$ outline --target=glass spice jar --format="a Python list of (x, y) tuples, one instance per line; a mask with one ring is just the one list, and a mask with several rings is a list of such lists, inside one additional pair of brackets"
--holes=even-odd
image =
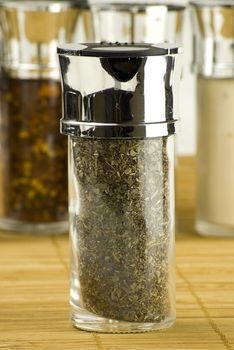
[(186, 1), (182, 0), (177, 1), (171, 0), (160, 0), (156, 2), (130, 3), (129, 2), (95, 3), (90, 4), (93, 21), (94, 38), (96, 42), (113, 42), (117, 41), (126, 42), (149, 42), (153, 43), (164, 42), (178, 43), (181, 44), (182, 38), (181, 32), (183, 23)]
[[(84, 6), (74, 1), (19, 1), (4, 1), (0, 3), (0, 22), (3, 47), (1, 66), (0, 91), (0, 229), (37, 233), (53, 233), (66, 232), (68, 228), (67, 217), (67, 163), (66, 140), (60, 135), (57, 118), (61, 110), (61, 90), (56, 52), (56, 47), (59, 40), (63, 42), (75, 40), (77, 24), (88, 10)], [(85, 28), (81, 38), (85, 37)]]
[(71, 250), (71, 287), (70, 292), (71, 314), (74, 325), (81, 329), (104, 332), (138, 332), (169, 327), (175, 320), (174, 203), (174, 143), (175, 123), (178, 117), (177, 86), (180, 76), (178, 57), (179, 48), (167, 45), (129, 44), (90, 44), (76, 45), (68, 44), (58, 48), (63, 88), (63, 118), (61, 122), (62, 133), (69, 136), (69, 199)]
[(197, 133), (197, 207), (196, 229), (201, 235), (234, 236), (234, 180), (233, 176), (234, 170), (234, 58), (234, 4), (232, 0), (221, 1), (217, 0), (201, 0), (191, 2), (191, 9), (194, 32), (194, 69), (197, 75), (197, 119), (198, 124)]

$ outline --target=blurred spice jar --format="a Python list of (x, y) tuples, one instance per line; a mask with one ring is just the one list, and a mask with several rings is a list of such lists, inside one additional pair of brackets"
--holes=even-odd
[(207, 236), (225, 236), (234, 237), (234, 111), (234, 0), (193, 0), (190, 7), (193, 22), (194, 38), (194, 58), (193, 67), (197, 77), (197, 167), (196, 171), (197, 181), (196, 230), (199, 234)]
[(184, 19), (184, 12), (186, 4), (186, 0), (165, 0), (134, 2), (125, 1), (102, 2), (93, 0), (91, 4), (91, 9), (93, 21), (95, 43), (105, 41), (110, 42), (121, 41), (119, 42), (155, 43), (168, 42), (181, 44), (182, 40), (182, 30)]
[(86, 4), (69, 1), (6, 1), (0, 3), (0, 16), (1, 32), (3, 47), (1, 65), (0, 104), (0, 228), (6, 230), (39, 233), (54, 233), (65, 232), (68, 226), (67, 221), (67, 154), (66, 139), (59, 135), (59, 125), (58, 121), (61, 114), (61, 95), (56, 50), (57, 43), (78, 40), (89, 40), (89, 12)]

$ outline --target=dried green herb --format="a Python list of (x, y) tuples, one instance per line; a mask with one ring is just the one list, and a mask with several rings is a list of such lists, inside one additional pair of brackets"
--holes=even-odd
[(72, 139), (72, 146), (75, 176), (78, 185), (79, 209), (73, 216), (73, 232), (76, 232), (75, 247), (79, 262), (77, 273), (80, 285), (80, 306), (97, 315), (116, 320), (142, 322), (161, 322), (170, 314), (169, 267), (172, 252), (170, 248), (171, 226), (169, 198), (169, 175), (167, 149), (167, 137), (160, 138), (140, 140), (132, 139)]
[(63, 221), (67, 219), (67, 140), (59, 132), (58, 116), (61, 112), (61, 90), (59, 82), (47, 79), (12, 79), (5, 74), (1, 76), (0, 99), (1, 123), (0, 135), (1, 157), (1, 189), (3, 200), (1, 217), (28, 222), (37, 222), (41, 223)]

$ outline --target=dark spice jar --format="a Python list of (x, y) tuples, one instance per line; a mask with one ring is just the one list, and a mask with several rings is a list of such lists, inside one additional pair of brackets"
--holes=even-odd
[(76, 45), (68, 44), (58, 48), (63, 88), (63, 118), (61, 122), (62, 133), (69, 136), (69, 194), (71, 250), (71, 315), (75, 326), (82, 329), (106, 332), (134, 332), (165, 328), (170, 326), (175, 320), (174, 238), (174, 155), (173, 151), (175, 123), (178, 116), (177, 107), (177, 84), (180, 74), (178, 63), (179, 48), (166, 45), (159, 46), (144, 44), (92, 44)]
[[(1, 65), (0, 90), (0, 190), (1, 194), (0, 205), (0, 229), (38, 233), (56, 233), (66, 231), (68, 227), (67, 220), (67, 160), (66, 141), (60, 134), (57, 119), (61, 111), (62, 100), (56, 51), (57, 42), (73, 41), (77, 34), (77, 24), (79, 20), (84, 24), (84, 16), (88, 9), (78, 3), (70, 1), (2, 1), (0, 5), (0, 20), (3, 48)], [(88, 37), (83, 24), (79, 28), (84, 28), (83, 38)]]

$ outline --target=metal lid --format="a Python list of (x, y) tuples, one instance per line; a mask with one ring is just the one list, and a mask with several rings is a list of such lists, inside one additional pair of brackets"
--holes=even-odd
[(194, 34), (194, 59), (193, 66), (195, 71), (207, 77), (222, 78), (227, 78), (234, 77), (234, 4), (233, 0), (223, 1), (212, 0), (208, 1), (201, 0), (191, 2), (191, 10)]
[(139, 3), (129, 2), (122, 2), (100, 3), (92, 3), (91, 6), (93, 8), (100, 8), (103, 10), (109, 10), (111, 9), (121, 11), (133, 11), (142, 12), (147, 11), (149, 7), (166, 6), (170, 10), (183, 10), (186, 6), (186, 2), (185, 0), (181, 0), (176, 2), (173, 0), (169, 0), (167, 1), (163, 0), (159, 0), (156, 2), (143, 2)]
[[(36, 0), (32, 1), (23, 0), (13, 1), (0, 1), (0, 27), (2, 38), (3, 50), (1, 64), (10, 75), (19, 78), (59, 78), (59, 74), (56, 53), (56, 49), (58, 42), (69, 42), (76, 39), (77, 33), (77, 25), (79, 18), (81, 23), (83, 13), (84, 1), (71, 0), (65, 1), (54, 0), (40, 1)], [(79, 32), (83, 30), (86, 38), (84, 25), (79, 27)]]
[(55, 13), (62, 11), (61, 10), (73, 7), (87, 7), (88, 5), (87, 1), (85, 0), (76, 0), (78, 1), (70, 0), (45, 0), (41, 1), (37, 0), (17, 0), (19, 1), (13, 0), (4, 0), (0, 1), (0, 6), (6, 8), (16, 9), (26, 11), (24, 10), (31, 11), (40, 11), (45, 12), (43, 11)]
[(94, 38), (94, 42), (103, 42), (101, 41), (114, 42), (117, 40), (123, 42), (149, 42), (153, 43), (166, 42), (181, 44), (182, 40), (182, 28), (184, 20), (184, 16), (185, 2), (183, 1), (167, 0), (169, 1), (138, 2), (130, 3), (126, 2), (100, 3), (95, 3), (90, 5), (93, 20)]
[(234, 6), (233, 0), (192, 0), (194, 1), (190, 1), (191, 6), (192, 5), (199, 6), (210, 6), (208, 7), (217, 6)]
[(173, 45), (164, 43), (155, 45), (156, 44), (149, 44), (139, 43), (141, 44), (121, 43), (118, 42), (114, 43), (104, 43), (98, 44), (94, 43), (84, 44), (73, 44), (69, 43), (61, 46), (58, 46), (57, 50), (58, 54), (62, 54), (74, 56), (100, 57), (107, 57), (111, 58), (118, 57), (126, 58), (137, 57), (142, 57), (170, 55), (181, 53), (183, 52), (182, 48), (178, 46)]
[(181, 48), (165, 44), (154, 45), (148, 44), (104, 43), (106, 44), (68, 44), (58, 47), (63, 89), (63, 118), (61, 122), (61, 129), (64, 134), (73, 136), (102, 138), (131, 137), (139, 138), (163, 136), (175, 133), (175, 123), (178, 118), (178, 91), (177, 87), (180, 77), (180, 66), (177, 53), (181, 53)]

